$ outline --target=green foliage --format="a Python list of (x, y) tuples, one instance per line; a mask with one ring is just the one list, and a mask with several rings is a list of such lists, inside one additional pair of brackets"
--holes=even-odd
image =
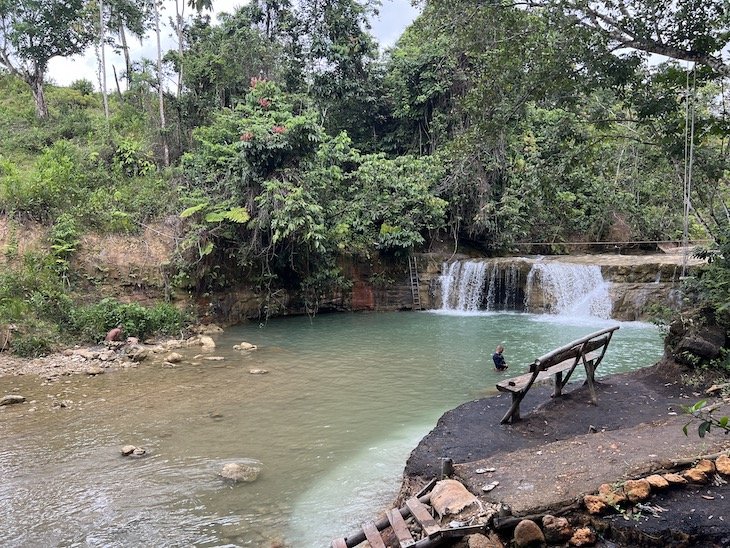
[(82, 96), (87, 96), (91, 95), (94, 91), (94, 86), (92, 82), (86, 79), (80, 79), (72, 82), (69, 88), (79, 92)]
[(67, 281), (70, 266), (69, 259), (75, 252), (79, 243), (79, 232), (77, 224), (75, 220), (71, 215), (64, 213), (57, 218), (52, 228), (50, 236), (51, 251), (50, 255), (53, 262), (53, 268), (63, 279)]
[[(218, 284), (241, 276), (225, 272), (224, 263), (235, 257), (237, 264), (251, 272), (262, 272), (261, 285), (270, 291), (274, 282), (300, 286), (311, 296), (312, 308), (316, 309), (319, 293), (343, 286), (336, 264), (336, 257), (342, 253), (369, 255), (379, 250), (389, 252), (407, 249), (424, 244), (426, 232), (442, 227), (446, 202), (434, 195), (434, 189), (443, 171), (437, 159), (406, 156), (389, 160), (384, 154), (361, 155), (345, 133), (331, 139), (317, 122), (314, 110), (295, 106), (297, 97), (284, 93), (271, 82), (255, 80), (248, 96), (235, 110), (218, 114), (212, 124), (194, 132), (200, 147), (183, 158), (191, 189), (191, 204), (180, 216), (191, 221), (182, 251), (188, 250), (187, 261), (196, 265), (187, 271), (192, 280), (215, 279)], [(241, 212), (238, 221), (230, 215)]]
[(48, 221), (53, 214), (69, 206), (77, 200), (85, 182), (85, 177), (80, 149), (67, 141), (58, 141), (44, 152), (39, 158), (34, 172), (21, 175), (18, 169), (8, 162), (4, 163), (0, 180), (0, 205), (5, 211), (23, 215), (41, 221)]
[(696, 250), (696, 256), (707, 259), (709, 263), (706, 268), (699, 271), (697, 279), (688, 281), (686, 289), (690, 293), (695, 293), (698, 297), (701, 305), (712, 311), (712, 321), (723, 327), (726, 331), (730, 330), (730, 225), (728, 225), (712, 246)]
[(126, 335), (144, 339), (154, 334), (177, 335), (181, 332), (187, 320), (186, 315), (171, 305), (164, 303), (151, 308), (142, 306), (136, 303), (121, 303), (108, 297), (95, 304), (76, 307), (70, 313), (67, 329), (72, 335), (77, 336), (86, 341), (95, 342), (102, 340), (108, 331), (118, 325), (122, 325)]
[(52, 351), (52, 347), (47, 338), (41, 336), (30, 335), (26, 336), (20, 336), (13, 338), (12, 345), (13, 353), (19, 357), (28, 358), (35, 358), (44, 356), (48, 354)]
[(708, 406), (706, 400), (702, 400), (691, 406), (682, 406), (684, 412), (692, 417), (689, 422), (684, 425), (683, 430), (684, 434), (688, 437), (688, 429), (691, 424), (697, 422), (698, 434), (700, 438), (704, 438), (706, 434), (710, 432), (713, 427), (723, 431), (727, 434), (730, 433), (730, 418), (726, 416), (718, 417), (713, 413), (717, 406)]

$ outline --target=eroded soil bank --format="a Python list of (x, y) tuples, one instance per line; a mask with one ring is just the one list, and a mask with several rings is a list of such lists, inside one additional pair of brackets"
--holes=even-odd
[[(602, 379), (598, 387), (598, 406), (591, 405), (587, 387), (579, 387), (563, 398), (551, 401), (548, 387), (534, 388), (523, 402), (523, 421), (502, 426), (499, 422), (509, 405), (509, 395), (500, 395), (469, 402), (445, 414), (411, 454), (406, 466), (402, 497), (409, 496), (428, 480), (439, 475), (442, 457), (454, 460), (454, 476), (485, 503), (507, 504), (514, 516), (564, 515), (577, 524), (589, 524), (598, 533), (600, 546), (730, 546), (730, 490), (719, 475), (707, 483), (672, 488), (653, 496), (647, 503), (660, 511), (625, 511), (597, 517), (589, 515), (582, 503), (583, 496), (597, 492), (602, 484), (611, 484), (645, 476), (650, 473), (680, 471), (702, 456), (730, 451), (730, 438), (722, 432), (713, 431), (701, 440), (697, 434), (696, 424), (690, 425), (687, 437), (682, 430), (688, 419), (682, 407), (708, 397), (699, 389), (686, 386), (676, 365), (665, 363), (634, 372)], [(730, 414), (730, 402), (726, 401), (716, 412), (720, 415)], [(484, 493), (483, 485), (498, 481), (498, 487)]]

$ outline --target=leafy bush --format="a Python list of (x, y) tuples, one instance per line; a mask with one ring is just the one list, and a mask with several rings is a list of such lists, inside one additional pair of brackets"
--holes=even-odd
[(151, 308), (145, 307), (137, 303), (121, 303), (109, 297), (95, 304), (77, 307), (70, 312), (68, 329), (73, 335), (80, 336), (83, 340), (96, 341), (103, 339), (107, 332), (118, 325), (122, 325), (126, 335), (133, 336), (143, 339), (155, 334), (164, 334), (171, 335), (180, 333), (186, 321), (186, 315), (171, 305), (167, 304), (160, 304)]
[(13, 339), (12, 344), (13, 353), (21, 357), (32, 358), (40, 357), (50, 353), (52, 349), (51, 345), (46, 338), (33, 335), (21, 336)]

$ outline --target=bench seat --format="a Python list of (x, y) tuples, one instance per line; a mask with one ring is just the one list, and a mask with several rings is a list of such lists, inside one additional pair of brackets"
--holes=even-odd
[[(533, 373), (527, 373), (518, 376), (503, 380), (496, 384), (497, 389), (503, 392), (509, 392), (514, 393), (522, 391), (526, 388), (533, 376)], [(575, 363), (575, 358), (570, 358), (547, 368), (539, 373), (533, 382), (538, 383), (572, 368)], [(591, 361), (601, 356), (601, 352), (591, 352), (586, 355), (586, 360)], [(579, 360), (576, 366), (582, 365), (582, 360)]]

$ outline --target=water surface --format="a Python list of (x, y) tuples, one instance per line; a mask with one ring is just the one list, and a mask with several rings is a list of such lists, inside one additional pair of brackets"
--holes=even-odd
[[(348, 314), (276, 319), (261, 327), (254, 324), (234, 327), (217, 337), (214, 355), (226, 357), (223, 361), (206, 361), (185, 350), (185, 362), (172, 369), (150, 364), (93, 378), (73, 376), (43, 387), (36, 378), (0, 378), (0, 394), (20, 392), (35, 403), (0, 408), (0, 546), (270, 546), (275, 540), (293, 547), (327, 546), (332, 537), (345, 535), (394, 499), (408, 454), (447, 409), (491, 393), (501, 376), (492, 369), (491, 354), (501, 342), (512, 374), (551, 349), (617, 322), (510, 313), (441, 314), (437, 313), (388, 313), (384, 314)], [(599, 376), (651, 365), (662, 355), (661, 336), (651, 325), (622, 323), (598, 372)], [(226, 462), (259, 462), (263, 472), (255, 483), (229, 485), (216, 476)], [(146, 446), (150, 455), (136, 461), (119, 456), (119, 446), (129, 444)], [(231, 348), (243, 340), (259, 345), (259, 351), (243, 354)], [(54, 409), (51, 402), (61, 399), (73, 401), (67, 409)], [(267, 369), (267, 375), (251, 375), (250, 369)]]

